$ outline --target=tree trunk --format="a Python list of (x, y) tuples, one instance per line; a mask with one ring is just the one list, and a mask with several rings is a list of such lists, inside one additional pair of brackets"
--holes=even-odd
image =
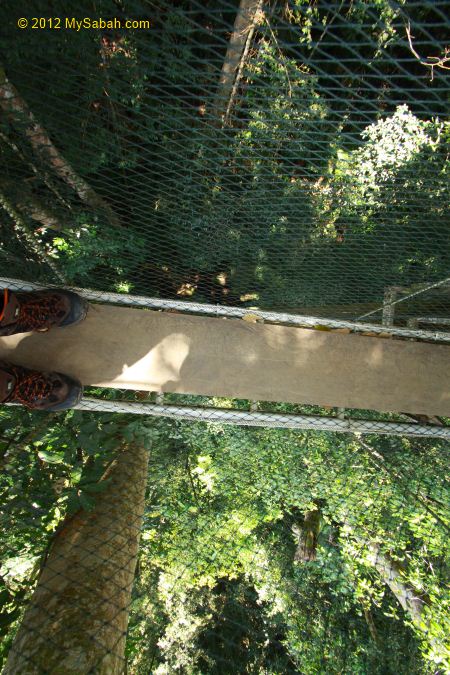
[(24, 213), (26, 217), (35, 221), (42, 227), (58, 231), (64, 230), (61, 220), (53, 210), (39, 200), (33, 193), (26, 181), (12, 181), (0, 180), (0, 189), (10, 202), (20, 211)]
[(40, 125), (15, 87), (9, 82), (2, 67), (0, 65), (0, 106), (8, 117), (14, 122), (22, 126), (27, 137), (34, 151), (50, 165), (54, 172), (74, 190), (82, 201), (95, 210), (102, 209), (105, 213), (111, 225), (116, 226), (121, 225), (118, 216), (104, 199), (98, 195), (90, 185), (74, 171), (72, 167), (64, 158), (52, 142), (44, 128)]
[(373, 641), (377, 644), (379, 642), (377, 630), (373, 619), (371, 611), (363, 603), (363, 611), (366, 622), (371, 636)]
[(258, 19), (258, 11), (262, 6), (262, 0), (241, 0), (239, 6), (233, 29), (230, 38), (220, 77), (218, 89), (215, 102), (215, 114), (221, 121), (226, 122), (227, 118), (229, 117), (236, 93), (235, 80), (239, 77), (242, 70), (243, 63), (248, 52), (248, 48)]
[(321, 513), (320, 509), (305, 512), (303, 523), (299, 526), (297, 526), (295, 532), (298, 537), (298, 545), (294, 556), (294, 560), (300, 562), (316, 561), (318, 537), (321, 523)]
[(423, 618), (423, 610), (426, 603), (413, 589), (408, 587), (403, 580), (399, 570), (393, 561), (380, 551), (380, 547), (376, 544), (368, 542), (366, 544), (369, 550), (368, 560), (376, 569), (383, 580), (389, 587), (395, 597), (401, 606), (409, 615), (416, 626), (422, 630), (426, 630), (426, 625)]
[(141, 446), (131, 445), (122, 451), (102, 478), (108, 481), (105, 489), (97, 494), (95, 508), (89, 512), (82, 509), (67, 520), (53, 542), (48, 557), (13, 645), (4, 671), (5, 675), (40, 675), (47, 672), (57, 675), (94, 673), (102, 675), (120, 675), (126, 671), (124, 652), (132, 587), (134, 578), (147, 481), (148, 452)]

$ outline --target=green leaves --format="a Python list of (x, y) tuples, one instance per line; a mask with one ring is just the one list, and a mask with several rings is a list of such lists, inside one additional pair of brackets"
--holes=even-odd
[(60, 454), (56, 452), (52, 452), (44, 450), (39, 450), (37, 454), (41, 460), (50, 464), (64, 464), (64, 457)]

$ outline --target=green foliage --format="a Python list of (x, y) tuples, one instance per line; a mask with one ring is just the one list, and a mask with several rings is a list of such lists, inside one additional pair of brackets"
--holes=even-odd
[[(65, 16), (115, 16), (152, 19), (152, 31), (26, 31), (18, 40), (17, 16), (50, 16), (60, 5), (42, 0), (4, 1), (0, 9), (1, 58), (7, 74), (71, 167), (113, 208), (121, 224), (113, 225), (104, 209), (90, 208), (28, 144), (25, 119), (1, 118), (0, 158), (6, 175), (2, 185), (16, 206), (25, 193), (59, 217), (62, 231), (37, 230), (34, 240), (71, 283), (102, 289), (234, 304), (248, 302), (266, 308), (316, 311), (354, 317), (360, 302), (378, 307), (387, 285), (430, 283), (447, 277), (449, 265), (448, 154), (447, 95), (437, 70), (433, 82), (407, 46), (405, 27), (410, 21), (424, 54), (436, 54), (446, 39), (441, 3), (397, 3), (381, 0), (341, 3), (296, 1), (266, 5), (241, 70), (225, 124), (214, 111), (219, 80), (237, 4), (87, 0), (64, 3)], [(68, 514), (93, 507), (101, 476), (123, 442), (137, 439), (151, 448), (148, 497), (127, 644), (129, 673), (271, 673), (429, 674), (450, 668), (445, 642), (448, 633), (448, 488), (445, 443), (371, 436), (364, 446), (360, 438), (333, 434), (232, 428), (209, 424), (183, 424), (74, 412), (54, 416), (10, 408), (0, 411), (1, 572), (0, 583), (2, 658), (6, 655), (53, 535)], [(8, 218), (2, 214), (0, 254), (12, 277), (54, 280)], [(392, 564), (404, 585), (424, 600), (423, 626), (406, 614), (370, 558), (375, 545)], [(297, 562), (295, 527), (314, 508), (322, 512), (316, 562)], [(421, 295), (399, 319), (429, 314)], [(295, 413), (296, 407), (281, 403), (276, 410)], [(437, 306), (449, 308), (447, 294)], [(116, 398), (119, 392), (98, 392)]]
[[(174, 423), (166, 428), (162, 448), (153, 447), (151, 472), (153, 487), (143, 535), (142, 566), (135, 597), (138, 609), (132, 618), (131, 634), (144, 633), (153, 645), (133, 658), (132, 672), (145, 673), (150, 659), (155, 672), (233, 672), (231, 646), (247, 645), (240, 660), (265, 672), (418, 672), (433, 672), (420, 658), (419, 649), (433, 662), (445, 664), (446, 601), (442, 573), (445, 567), (448, 532), (444, 504), (435, 511), (436, 504), (442, 503), (445, 487), (432, 479), (443, 459), (444, 445), (436, 442), (404, 442), (373, 437), (371, 441), (387, 466), (379, 467), (370, 452), (353, 440), (333, 435), (228, 428), (217, 425), (183, 425)], [(427, 608), (434, 618), (428, 621), (425, 637), (402, 610), (373, 565), (367, 565), (366, 546), (380, 540), (387, 555), (402, 563), (405, 584), (438, 601)], [(291, 531), (292, 522), (318, 502), (325, 522), (320, 538), (317, 563), (294, 564), (294, 538)], [(252, 618), (254, 593), (266, 639), (261, 641)], [(374, 643), (363, 611), (373, 616), (378, 636)], [(153, 600), (145, 610), (140, 601), (149, 591)], [(222, 597), (220, 616), (217, 611), (218, 596)]]
[[(448, 491), (445, 479), (445, 443), (438, 441), (373, 437), (361, 444), (357, 438), (333, 434), (226, 427), (215, 424), (186, 424), (72, 411), (61, 415), (28, 412), (15, 407), (2, 410), (1, 425), (4, 471), (0, 484), (4, 505), (2, 509), (2, 600), (4, 604), (3, 653), (7, 652), (39, 568), (39, 559), (65, 515), (79, 508), (91, 509), (101, 476), (123, 441), (138, 439), (150, 444), (149, 490), (143, 528), (139, 567), (131, 610), (127, 655), (130, 673), (235, 673), (236, 663), (245, 664), (246, 672), (288, 673), (293, 672), (430, 673), (446, 667), (445, 647), (449, 600), (444, 583), (448, 560)], [(403, 610), (369, 556), (372, 545), (381, 545), (381, 550), (401, 572), (402, 583), (426, 599), (423, 629)], [(293, 527), (311, 509), (320, 509), (322, 522), (315, 562), (295, 562), (296, 538)]]

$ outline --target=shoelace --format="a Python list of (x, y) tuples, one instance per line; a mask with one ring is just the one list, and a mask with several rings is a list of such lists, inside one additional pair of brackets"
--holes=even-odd
[(11, 366), (10, 368), (15, 380), (12, 390), (8, 395), (4, 402), (12, 401), (16, 401), (27, 407), (32, 407), (32, 404), (39, 400), (47, 398), (52, 390), (52, 386), (45, 374), (38, 371), (23, 371), (22, 369)]
[(56, 295), (50, 295), (46, 297), (32, 298), (28, 300), (23, 300), (20, 304), (17, 322), (25, 327), (29, 330), (48, 330), (55, 322), (55, 318), (58, 319), (65, 314), (60, 298)]

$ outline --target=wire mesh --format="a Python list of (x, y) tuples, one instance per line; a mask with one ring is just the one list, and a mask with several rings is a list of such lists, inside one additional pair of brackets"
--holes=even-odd
[[(60, 282), (60, 274), (71, 285), (154, 296), (353, 320), (363, 316), (381, 324), (383, 308), (390, 307), (395, 325), (431, 316), (436, 329), (447, 327), (438, 321), (449, 317), (448, 167), (446, 20), (447, 2), (374, 3), (245, 3), (240, 10), (234, 3), (135, 3), (118, 10), (114, 3), (102, 2), (96, 9), (106, 19), (113, 16), (149, 19), (152, 27), (146, 30), (48, 28), (18, 32), (17, 17), (50, 16), (45, 3), (3, 4), (3, 65), (8, 79), (2, 86), (2, 192), (10, 209), (3, 214), (3, 259), (11, 277)], [(79, 16), (80, 4), (68, 3), (66, 17)], [(52, 267), (42, 265), (38, 249)], [(233, 33), (236, 16), (242, 19)]]
[[(447, 342), (450, 318), (448, 172), (448, 1), (290, 2), (145, 2), (138, 0), (52, 3), (6, 1), (0, 7), (1, 258), (5, 277), (24, 289), (33, 283), (82, 288), (94, 300), (239, 316), (251, 311), (277, 323), (288, 314), (293, 324), (334, 326)], [(6, 673), (299, 673), (445, 673), (449, 667), (448, 530), (448, 419), (380, 412), (172, 395), (95, 388), (88, 391), (79, 409), (58, 415), (3, 406), (0, 411), (1, 567), (1, 655)], [(75, 27), (86, 16), (115, 25)], [(128, 21), (150, 21), (150, 26), (124, 27)]]
[[(17, 630), (5, 672), (122, 672), (126, 665), (132, 673), (233, 672), (242, 667), (270, 672), (339, 672), (346, 663), (346, 672), (386, 672), (396, 667), (401, 672), (428, 672), (422, 654), (427, 653), (435, 669), (445, 671), (447, 552), (448, 444), (445, 440), (353, 435), (327, 432), (229, 427), (216, 422), (192, 423), (156, 420), (136, 424), (134, 416), (72, 411), (63, 415), (30, 412), (18, 407), (1, 410), (3, 524), (6, 533), (2, 568), (9, 647)], [(137, 534), (143, 515), (142, 538), (133, 595), (131, 591)], [(37, 582), (37, 589), (26, 607), (23, 602)]]

